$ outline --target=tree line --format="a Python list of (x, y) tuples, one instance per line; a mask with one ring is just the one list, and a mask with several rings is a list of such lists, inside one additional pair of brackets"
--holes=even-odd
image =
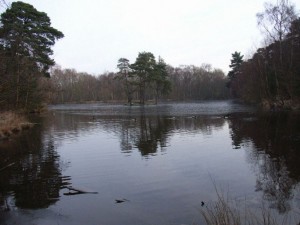
[[(152, 70), (153, 74), (148, 74), (147, 76), (135, 74), (129, 67), (129, 61), (122, 57), (118, 62), (119, 72), (114, 73), (110, 72), (96, 76), (86, 73), (78, 72), (73, 69), (63, 69), (57, 66), (51, 68), (51, 79), (48, 80), (47, 87), (43, 88), (48, 91), (48, 102), (53, 103), (80, 102), (96, 101), (109, 102), (127, 102), (128, 104), (139, 103), (143, 104), (146, 100), (155, 103), (159, 100), (198, 100), (227, 99), (229, 96), (229, 90), (226, 88), (227, 78), (224, 73), (219, 69), (212, 69), (211, 65), (205, 64), (199, 67), (190, 65), (190, 66), (173, 67), (165, 64), (160, 58), (158, 65), (164, 68), (163, 70), (158, 69)], [(157, 70), (161, 72), (156, 74)]]
[(224, 86), (226, 79), (224, 73), (218, 69), (212, 70), (211, 65), (204, 65), (200, 67), (192, 66), (184, 66), (175, 68), (166, 64), (161, 57), (156, 58), (151, 52), (140, 52), (133, 64), (127, 58), (120, 58), (116, 65), (119, 71), (116, 73), (110, 72), (96, 76), (79, 72), (73, 69), (60, 69), (50, 57), (53, 53), (51, 48), (57, 40), (63, 37), (63, 33), (52, 27), (50, 19), (46, 13), (37, 11), (32, 5), (20, 1), (14, 2), (9, 6), (3, 1), (1, 6), (8, 8), (1, 14), (0, 23), (0, 102), (1, 110), (32, 110), (38, 108), (45, 103), (85, 102), (90, 101), (127, 101), (129, 105), (136, 101), (142, 104), (149, 100), (156, 102), (161, 98), (175, 100), (223, 99), (229, 96)]
[(161, 94), (167, 94), (171, 90), (171, 86), (167, 71), (167, 65), (160, 56), (157, 62), (154, 56), (151, 52), (140, 52), (137, 57), (135, 63), (130, 64), (128, 59), (124, 58), (119, 59), (117, 67), (119, 68), (119, 72), (116, 78), (122, 81), (125, 88), (125, 92), (127, 97), (128, 102), (130, 105), (132, 104), (133, 96), (136, 92), (139, 99), (139, 104), (144, 104), (147, 97), (154, 96), (155, 101), (157, 104), (158, 99)]
[(51, 48), (57, 40), (63, 37), (63, 33), (52, 27), (50, 19), (44, 12), (37, 11), (32, 5), (18, 1), (11, 4), (1, 16), (0, 24), (0, 109), (22, 109), (29, 110), (38, 108), (44, 103), (84, 102), (93, 101), (125, 101), (129, 104), (137, 103), (144, 104), (147, 100), (157, 103), (159, 99), (166, 100), (196, 100), (225, 99), (231, 97), (235, 97), (251, 103), (263, 103), (270, 107), (276, 107), (289, 104), (300, 99), (300, 19), (297, 15), (294, 5), (290, 4), (288, 0), (278, 0), (276, 5), (265, 3), (265, 11), (257, 14), (258, 24), (265, 33), (267, 42), (266, 47), (259, 48), (251, 58), (245, 60), (240, 52), (233, 53), (229, 72), (227, 77), (221, 69), (213, 69), (211, 65), (205, 64), (198, 66), (191, 65), (175, 67), (170, 66), (160, 57), (156, 58), (151, 52), (140, 52), (135, 61), (131, 64), (127, 58), (120, 58), (116, 65), (118, 72), (109, 72), (96, 76), (70, 69), (63, 69), (55, 65), (54, 60), (50, 57), (53, 53)]
[(274, 5), (270, 3), (265, 3), (265, 10), (257, 15), (258, 25), (264, 31), (267, 43), (265, 47), (259, 48), (251, 58), (244, 60), (240, 52), (236, 52), (232, 54), (231, 66), (231, 71), (228, 73), (229, 81), (227, 85), (230, 88), (232, 96), (240, 98), (247, 102), (256, 103), (262, 103), (264, 107), (272, 109), (281, 108), (290, 108), (299, 103), (300, 95), (300, 19), (297, 15), (294, 4), (290, 4), (288, 0), (280, 0)]

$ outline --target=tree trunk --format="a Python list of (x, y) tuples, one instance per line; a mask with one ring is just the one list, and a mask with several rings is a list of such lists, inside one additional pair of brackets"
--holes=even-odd
[(18, 65), (17, 74), (17, 78), (16, 93), (16, 106), (15, 104), (16, 108), (18, 108), (19, 104), (19, 99), (20, 85), (20, 75), (19, 66), (19, 62)]

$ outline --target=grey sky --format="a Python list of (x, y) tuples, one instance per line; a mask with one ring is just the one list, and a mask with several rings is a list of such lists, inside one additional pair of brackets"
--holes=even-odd
[(65, 37), (57, 42), (54, 48), (54, 60), (64, 68), (73, 68), (79, 71), (99, 74), (108, 71), (115, 71), (118, 59), (124, 57), (129, 59), (132, 64), (140, 51), (151, 51), (156, 57), (161, 56), (169, 64), (173, 66), (186, 65), (195, 65), (199, 66), (203, 63), (210, 63), (213, 67), (222, 69), (227, 73), (231, 55), (235, 51), (239, 51), (246, 55), (258, 46), (261, 35), (256, 25), (256, 13), (263, 10), (263, 0), (187, 0), (183, 1), (177, 0), (88, 0), (84, 1), (74, 0), (23, 0), (33, 5), (37, 10), (46, 12), (51, 19), (53, 26), (64, 33)]

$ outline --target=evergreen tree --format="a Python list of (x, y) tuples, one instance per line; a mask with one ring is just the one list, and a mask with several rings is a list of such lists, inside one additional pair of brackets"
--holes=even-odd
[(229, 66), (231, 69), (228, 74), (229, 79), (232, 80), (237, 76), (238, 72), (238, 70), (240, 66), (243, 62), (243, 54), (242, 56), (240, 52), (234, 52), (232, 55), (231, 64)]
[(119, 70), (119, 72), (117, 76), (116, 75), (116, 79), (119, 79), (124, 81), (124, 84), (126, 89), (126, 93), (129, 105), (132, 105), (133, 93), (134, 92), (133, 85), (133, 80), (132, 75), (130, 72), (130, 64), (128, 59), (124, 58), (120, 58), (118, 61), (118, 65), (117, 66)]
[(130, 66), (134, 73), (137, 78), (136, 80), (139, 91), (140, 104), (144, 104), (145, 102), (145, 97), (146, 85), (151, 79), (151, 75), (152, 77), (156, 64), (156, 63), (154, 55), (150, 52), (140, 52), (138, 56), (135, 63)]
[[(0, 22), (0, 41), (1, 55), (5, 55), (5, 69), (0, 71), (0, 87), (3, 86), (3, 81), (8, 82), (11, 87), (9, 90), (9, 94), (1, 92), (1, 103), (6, 105), (6, 107), (23, 108), (27, 108), (31, 105), (34, 107), (40, 103), (39, 97), (41, 93), (34, 95), (34, 94), (38, 87), (38, 78), (42, 75), (49, 77), (49, 67), (54, 65), (54, 60), (49, 57), (54, 53), (51, 48), (55, 43), (55, 41), (63, 37), (63, 33), (51, 27), (50, 19), (46, 13), (37, 11), (32, 5), (19, 1), (12, 3), (10, 8), (9, 8), (1, 15)], [(10, 95), (9, 99), (5, 98)], [(34, 102), (36, 104), (30, 104)]]
[(171, 90), (171, 83), (168, 77), (167, 65), (161, 57), (160, 56), (156, 65), (155, 64), (154, 72), (152, 77), (153, 83), (154, 81), (155, 97), (155, 101), (157, 105), (158, 99), (160, 94), (168, 94)]
[(243, 54), (242, 56), (240, 52), (235, 51), (232, 55), (231, 64), (228, 66), (232, 69), (228, 72), (228, 76), (229, 80), (227, 84), (227, 87), (231, 89), (231, 92), (234, 97), (238, 97), (236, 96), (236, 92), (235, 87), (233, 87), (234, 80), (238, 77), (239, 71), (239, 69), (243, 62)]

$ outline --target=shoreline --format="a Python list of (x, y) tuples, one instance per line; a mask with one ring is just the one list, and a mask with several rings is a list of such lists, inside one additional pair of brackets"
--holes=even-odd
[(34, 124), (30, 123), (24, 115), (20, 113), (9, 111), (5, 111), (7, 112), (0, 112), (0, 141), (2, 140), (6, 140), (13, 136), (17, 135), (19, 133), (23, 130), (27, 130), (31, 128), (33, 125)]
[(299, 111), (300, 109), (300, 99), (288, 100), (275, 100), (263, 99), (259, 105), (263, 110), (276, 111), (288, 110), (291, 111)]

